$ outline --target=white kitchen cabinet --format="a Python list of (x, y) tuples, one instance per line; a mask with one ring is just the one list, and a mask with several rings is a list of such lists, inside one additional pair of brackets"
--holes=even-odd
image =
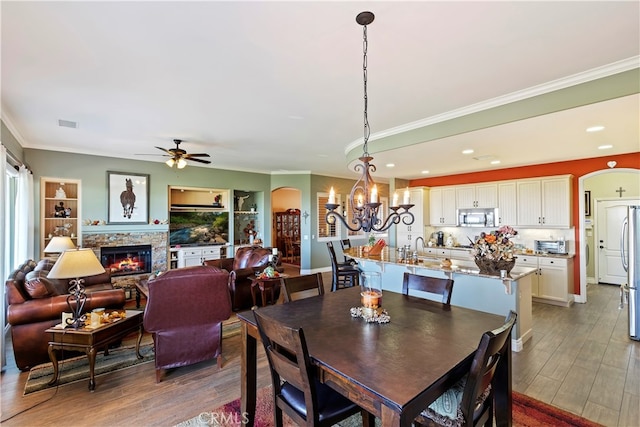
[(564, 176), (539, 179), (517, 180), (517, 226), (546, 227), (558, 227), (567, 228), (571, 227), (571, 176)]
[(496, 208), (498, 205), (498, 198), (497, 185), (494, 183), (486, 183), (482, 184), (457, 186), (455, 189), (456, 191), (456, 205), (457, 209), (468, 208)]
[(538, 261), (539, 265), (539, 282), (538, 297), (543, 298), (550, 301), (554, 301), (562, 305), (570, 305), (573, 301), (573, 259), (539, 257)]
[(425, 238), (424, 237), (425, 218), (429, 211), (429, 189), (422, 187), (414, 187), (409, 189), (410, 195), (410, 203), (414, 205), (410, 210), (414, 217), (414, 222), (410, 225), (406, 225), (401, 220), (399, 224), (396, 225), (396, 239), (398, 247), (399, 246), (410, 244), (413, 248), (415, 240), (419, 237)]
[(456, 226), (456, 188), (453, 186), (447, 186), (445, 187), (435, 187), (430, 190), (430, 211), (429, 219), (432, 226)]
[(571, 213), (572, 200), (571, 195), (571, 187), (572, 181), (570, 176), (565, 177), (541, 179), (542, 199), (542, 216), (543, 224), (548, 227), (571, 227), (572, 222)]
[[(204, 261), (225, 258), (227, 253), (227, 245), (216, 245), (214, 246), (206, 246), (183, 248), (178, 248), (172, 249), (171, 253), (176, 255), (177, 260), (176, 266), (179, 268), (202, 265)], [(173, 263), (170, 264), (173, 268)]]
[(531, 276), (532, 296), (535, 301), (557, 305), (568, 306), (573, 303), (573, 259), (569, 258), (544, 257), (540, 257), (529, 255), (518, 255), (516, 263), (517, 266), (536, 268), (537, 272)]
[(516, 225), (518, 220), (517, 215), (517, 189), (515, 180), (508, 182), (502, 182), (497, 185), (498, 191), (498, 225)]

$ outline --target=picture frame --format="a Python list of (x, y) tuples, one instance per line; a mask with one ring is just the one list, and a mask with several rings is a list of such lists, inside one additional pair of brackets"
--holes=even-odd
[(149, 186), (150, 174), (144, 174), (124, 172), (107, 171), (107, 189), (108, 207), (107, 224), (149, 224)]
[(584, 215), (587, 216), (591, 216), (591, 191), (587, 190), (588, 191), (584, 191)]

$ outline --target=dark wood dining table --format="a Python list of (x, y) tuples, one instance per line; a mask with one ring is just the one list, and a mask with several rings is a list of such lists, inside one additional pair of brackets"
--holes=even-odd
[[(360, 306), (359, 288), (348, 288), (320, 296), (303, 299), (289, 303), (258, 308), (262, 314), (274, 318), (290, 326), (303, 328), (312, 360), (317, 367), (320, 380), (344, 395), (380, 419), (383, 426), (409, 426), (414, 418), (448, 388), (468, 372), (473, 355), (484, 332), (503, 326), (506, 317), (496, 315), (459, 307), (445, 308), (441, 303), (391, 292), (384, 292), (382, 302), (391, 319), (387, 324), (370, 323), (350, 315), (350, 308)], [(241, 397), (241, 411), (249, 417), (249, 427), (253, 425), (256, 401), (257, 360), (257, 345), (259, 338), (253, 311), (238, 312), (238, 317), (242, 322)], [(498, 365), (493, 384), (496, 402), (496, 426), (511, 426), (511, 339), (507, 343), (507, 356)]]

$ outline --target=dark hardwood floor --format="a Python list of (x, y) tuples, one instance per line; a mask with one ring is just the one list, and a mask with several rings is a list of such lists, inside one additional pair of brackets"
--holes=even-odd
[[(588, 287), (589, 303), (566, 308), (534, 303), (534, 336), (521, 353), (514, 353), (514, 389), (608, 426), (638, 426), (640, 402), (640, 343), (629, 340), (626, 333), (626, 313), (617, 309), (618, 290), (612, 286), (592, 285)], [(22, 396), (27, 374), (16, 369), (11, 350), (7, 348), (8, 364), (1, 377), (1, 422), (3, 426), (135, 426), (171, 426), (216, 408), (240, 396), (240, 359), (241, 337), (237, 335), (224, 340), (223, 347), (225, 361), (221, 369), (212, 361), (170, 371), (161, 383), (155, 384), (154, 363), (148, 363), (96, 377), (96, 391), (89, 392), (85, 381)], [(266, 359), (261, 348), (259, 354), (259, 386), (267, 386), (270, 382)], [(330, 274), (324, 273), (325, 287), (330, 290)], [(296, 275), (296, 270), (289, 267), (287, 273)]]

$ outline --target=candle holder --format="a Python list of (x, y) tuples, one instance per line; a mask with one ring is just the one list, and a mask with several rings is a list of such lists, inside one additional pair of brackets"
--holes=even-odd
[(371, 316), (371, 317), (382, 314), (383, 310), (382, 305), (382, 298), (381, 275), (377, 272), (364, 272), (361, 276), (360, 284), (361, 290), (361, 295), (362, 313), (366, 316)]

